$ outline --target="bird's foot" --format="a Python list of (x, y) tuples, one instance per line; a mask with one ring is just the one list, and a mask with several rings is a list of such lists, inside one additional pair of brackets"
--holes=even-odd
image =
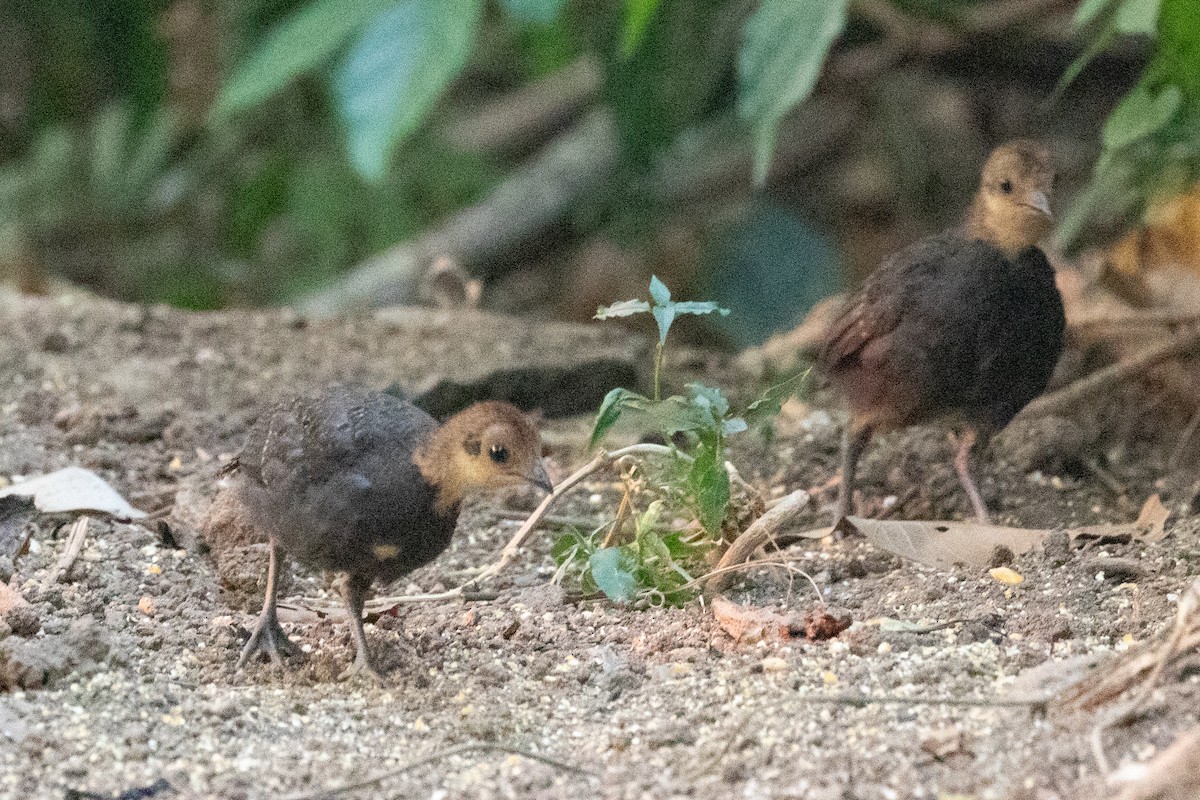
[(339, 677), (340, 682), (357, 678), (361, 678), (377, 685), (383, 685), (387, 682), (384, 677), (376, 668), (364, 650), (359, 650), (353, 663), (343, 671)]
[(267, 655), (276, 666), (283, 667), (283, 656), (289, 655), (295, 652), (295, 647), (281, 627), (274, 615), (262, 613), (254, 630), (241, 653), (237, 666), (239, 670), (253, 656)]

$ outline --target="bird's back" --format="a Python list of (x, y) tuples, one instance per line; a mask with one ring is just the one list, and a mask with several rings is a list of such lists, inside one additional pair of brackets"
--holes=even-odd
[(827, 333), (819, 359), (822, 369), (847, 396), (858, 422), (886, 430), (958, 412), (972, 422), (1001, 426), (1044, 387), (1062, 346), (1062, 307), (1050, 267), (1039, 249), (1031, 248), (1012, 262), (994, 246), (952, 230), (922, 240), (887, 259), (853, 296)]
[(438, 512), (435, 508), (436, 491), (413, 463), (413, 454), (438, 428), (436, 421), (417, 407), (386, 394), (350, 388), (338, 388), (280, 403), (253, 426), (239, 460), (240, 494), (255, 523), (269, 531), (282, 547), (300, 561), (316, 567), (391, 580), (433, 560), (450, 542), (458, 510)]

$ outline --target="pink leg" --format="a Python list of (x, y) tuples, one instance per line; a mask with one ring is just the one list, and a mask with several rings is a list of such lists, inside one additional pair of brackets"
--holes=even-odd
[(989, 523), (989, 514), (978, 489), (969, 471), (970, 455), (977, 438), (977, 432), (972, 428), (968, 427), (958, 442), (958, 450), (954, 462), (955, 469), (962, 485), (968, 496), (978, 522), (985, 524)]

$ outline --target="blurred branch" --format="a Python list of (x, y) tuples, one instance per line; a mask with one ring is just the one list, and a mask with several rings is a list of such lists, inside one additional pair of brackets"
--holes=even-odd
[(445, 255), (467, 265), (492, 259), (561, 219), (581, 197), (593, 191), (615, 166), (618, 156), (617, 141), (611, 118), (605, 112), (593, 112), (554, 141), (527, 163), (514, 171), (487, 199), (452, 216), (441, 226), (412, 241), (401, 244), (359, 265), (335, 284), (299, 302), (300, 310), (319, 315), (354, 309), (411, 302), (432, 259)]
[(517, 150), (546, 135), (567, 122), (599, 94), (603, 79), (600, 65), (593, 57), (585, 56), (536, 82), (519, 88), (461, 115), (442, 126), (442, 136), (453, 146), (466, 152), (499, 151)]

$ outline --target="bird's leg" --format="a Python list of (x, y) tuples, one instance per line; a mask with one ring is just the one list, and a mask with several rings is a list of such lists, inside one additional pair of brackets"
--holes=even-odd
[(362, 617), (367, 593), (371, 584), (371, 579), (358, 575), (349, 575), (346, 587), (346, 601), (356, 647), (356, 657), (352, 665), (342, 674), (342, 678), (348, 678), (358, 674), (382, 682), (382, 677), (373, 664), (368, 654)]
[(835, 523), (843, 517), (853, 512), (855, 481), (858, 461), (862, 451), (869, 440), (872, 432), (870, 425), (856, 425), (851, 417), (843, 433), (841, 455), (842, 480), (840, 484), (835, 516)]
[(277, 600), (278, 572), (281, 566), (282, 551), (272, 539), (271, 544), (264, 604), (254, 631), (242, 651), (236, 667), (240, 669), (252, 655), (267, 654), (275, 665), (283, 667), (282, 655), (291, 654), (295, 648), (279, 624), (276, 605)]
[(977, 431), (969, 426), (958, 440), (958, 449), (954, 462), (955, 469), (962, 485), (968, 496), (978, 522), (982, 524), (988, 524), (990, 520), (988, 512), (977, 486), (970, 473), (970, 456), (977, 439)]

